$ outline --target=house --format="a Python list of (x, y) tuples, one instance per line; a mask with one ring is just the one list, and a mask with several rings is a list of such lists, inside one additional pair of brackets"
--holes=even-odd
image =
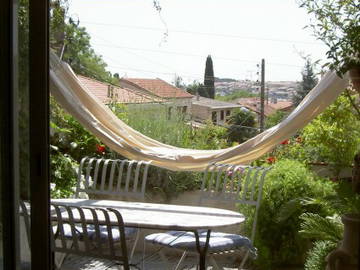
[(164, 100), (170, 105), (169, 112), (171, 112), (171, 107), (176, 107), (177, 110), (185, 113), (189, 113), (190, 111), (193, 95), (162, 80), (158, 78), (156, 79), (127, 78), (126, 79), (122, 78), (124, 79), (120, 79), (120, 85), (121, 87), (133, 90), (142, 91), (155, 96)]
[[(267, 117), (277, 111), (281, 111), (290, 112), (292, 109), (292, 102), (288, 101), (283, 101), (272, 100), (272, 101), (267, 103), (265, 100), (264, 109), (264, 113), (265, 117)], [(236, 103), (244, 107), (257, 114), (258, 115), (260, 115), (260, 98), (256, 97), (253, 97), (249, 98), (240, 98), (236, 100)]]
[(106, 83), (90, 78), (80, 75), (76, 75), (80, 81), (93, 95), (99, 99), (102, 103), (107, 104), (114, 102), (125, 104), (131, 104), (148, 103), (161, 102), (165, 101), (163, 99), (144, 91), (142, 91), (120, 87)]
[(203, 122), (203, 121), (211, 119), (213, 123), (218, 125), (222, 125), (226, 124), (227, 119), (230, 117), (234, 109), (243, 107), (237, 104), (216, 100), (204, 97), (198, 96), (192, 97), (191, 113), (194, 121), (198, 121)]

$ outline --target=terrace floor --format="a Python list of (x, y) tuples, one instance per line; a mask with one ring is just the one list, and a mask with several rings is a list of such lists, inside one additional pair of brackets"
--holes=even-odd
[[(113, 262), (107, 260), (93, 259), (81, 257), (75, 255), (71, 255), (66, 258), (60, 270), (119, 270), (119, 266), (114, 264)], [(174, 269), (180, 257), (176, 256), (166, 257), (170, 260), (168, 264), (164, 264), (158, 255), (152, 257), (147, 259), (143, 268), (142, 265), (142, 254), (138, 253), (133, 257), (133, 262), (139, 262), (139, 267), (133, 267), (130, 269), (157, 270), (161, 270)], [(197, 258), (195, 257), (190, 257), (185, 260), (187, 261), (179, 269), (196, 270)], [(234, 270), (239, 268), (223, 268), (226, 270)], [(213, 269), (211, 266), (207, 269)]]

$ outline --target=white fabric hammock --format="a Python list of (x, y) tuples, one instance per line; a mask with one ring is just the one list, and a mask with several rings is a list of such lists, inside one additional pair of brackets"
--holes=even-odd
[(128, 158), (139, 160), (152, 160), (153, 165), (177, 171), (197, 171), (204, 170), (209, 163), (216, 162), (231, 164), (247, 164), (268, 152), (283, 141), (295, 134), (297, 130), (302, 128), (334, 101), (339, 94), (348, 86), (348, 80), (339, 78), (334, 72), (327, 73), (316, 86), (287, 118), (277, 125), (239, 145), (221, 150), (197, 150), (180, 148), (164, 144), (148, 137), (140, 133), (128, 126), (114, 115), (110, 109), (98, 101), (96, 97), (81, 83), (68, 64), (59, 60), (58, 56), (50, 52), (50, 91), (60, 105), (86, 128), (111, 149)]

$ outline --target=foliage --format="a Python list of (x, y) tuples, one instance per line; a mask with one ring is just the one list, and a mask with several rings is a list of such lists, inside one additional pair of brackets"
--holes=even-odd
[(303, 129), (302, 136), (306, 149), (306, 154), (314, 160), (327, 162), (335, 167), (335, 173), (339, 173), (341, 169), (352, 165), (354, 157), (360, 146), (360, 124), (353, 112), (353, 109), (348, 99), (343, 95), (342, 95), (322, 113)]
[(337, 247), (337, 244), (331, 241), (323, 240), (315, 242), (313, 247), (308, 251), (307, 255), (307, 259), (305, 263), (304, 268), (306, 270), (324, 270), (326, 267), (326, 256), (333, 250)]
[(266, 156), (276, 157), (278, 160), (284, 158), (292, 159), (300, 161), (304, 163), (323, 162), (321, 163), (329, 164), (335, 175), (339, 175), (340, 171), (344, 168), (352, 166), (354, 157), (360, 146), (360, 124), (355, 113), (350, 101), (345, 95), (341, 95), (336, 99), (334, 103), (318, 116), (301, 131), (298, 132), (295, 136), (279, 145), (270, 153)]
[(50, 125), (51, 131), (50, 144), (51, 144), (57, 147), (59, 151), (72, 157), (74, 160), (79, 161), (82, 157), (87, 156), (93, 156), (97, 155), (102, 156), (104, 155), (101, 153), (97, 153), (96, 145), (100, 145), (101, 143), (97, 138), (86, 130), (78, 121), (68, 114), (57, 104), (55, 100), (51, 96), (50, 103)]
[(351, 184), (345, 180), (340, 180), (335, 188), (336, 192), (336, 196), (329, 196), (327, 199), (327, 204), (328, 204), (334, 209), (336, 209), (337, 213), (342, 214), (351, 213), (355, 213), (360, 214), (360, 194), (353, 192)]
[[(290, 201), (299, 198), (311, 198), (315, 200), (321, 200), (326, 196), (333, 192), (332, 183), (318, 178), (312, 173), (300, 162), (284, 159), (275, 163), (274, 167), (267, 175), (264, 186), (263, 195), (263, 199), (260, 206), (257, 227), (257, 231), (254, 242), (255, 245), (258, 249), (258, 257), (255, 263), (262, 269), (275, 269), (279, 266), (295, 264), (302, 264), (308, 247), (308, 241), (299, 235), (301, 219), (299, 217), (303, 212), (317, 213), (323, 216), (328, 214), (328, 209), (315, 201), (310, 203), (302, 204), (297, 207), (288, 214), (282, 213), (282, 217), (279, 216), (279, 210)], [(239, 210), (248, 217), (248, 219), (251, 225), (254, 211), (250, 207)], [(247, 227), (248, 232), (251, 229)]]
[(310, 58), (308, 57), (304, 59), (306, 60), (305, 65), (303, 70), (301, 74), (302, 74), (302, 80), (300, 83), (300, 85), (292, 99), (294, 107), (295, 106), (297, 106), (304, 98), (316, 85), (318, 81), (314, 72), (313, 67), (313, 63), (312, 63)]
[(307, 9), (308, 13), (313, 15), (314, 19), (309, 26), (313, 31), (314, 35), (328, 46), (327, 57), (329, 61), (327, 64), (331, 70), (335, 70), (340, 75), (345, 74), (345, 72), (357, 66), (360, 66), (360, 5), (359, 1), (347, 0), (299, 0), (300, 7)]
[(206, 60), (206, 64), (204, 78), (204, 89), (206, 90), (207, 94), (208, 97), (214, 99), (215, 97), (215, 84), (214, 86), (215, 79), (214, 75), (213, 64), (212, 59), (210, 55), (208, 55)]
[(217, 95), (215, 99), (223, 101), (232, 101), (239, 98), (257, 97), (260, 95), (258, 94), (252, 93), (246, 90), (238, 89), (237, 91), (236, 89), (230, 94), (225, 96), (221, 96)]
[(206, 123), (205, 128), (194, 129), (183, 120), (187, 117), (183, 113), (179, 112), (172, 108), (170, 115), (169, 112), (170, 108), (162, 104), (154, 104), (148, 105), (143, 104), (139, 105), (129, 105), (123, 108), (123, 113), (126, 109), (126, 118), (120, 115), (121, 109), (115, 113), (130, 126), (145, 135), (164, 143), (179, 147), (198, 149), (216, 149), (225, 148), (227, 145), (225, 138), (226, 129), (224, 128), (213, 125), (210, 121)]
[(266, 129), (270, 128), (276, 125), (282, 121), (288, 114), (286, 112), (278, 110), (267, 117), (266, 120), (265, 125)]
[[(150, 195), (160, 195), (166, 202), (185, 191), (199, 189), (201, 184), (201, 173), (195, 172), (176, 171), (172, 171), (153, 166), (149, 167), (148, 180), (149, 185), (147, 190), (148, 190)], [(150, 201), (154, 198), (150, 197)]]
[(19, 163), (20, 189), (20, 193), (23, 199), (27, 199), (29, 195), (29, 169), (30, 171), (29, 162), (29, 127), (28, 129), (29, 121), (29, 113), (28, 115), (29, 107), (29, 62), (28, 50), (29, 38), (29, 31), (28, 0), (20, 0), (18, 10), (18, 49), (19, 55), (18, 60), (19, 86), (19, 117), (18, 121), (19, 127), (19, 152), (20, 158)]
[(353, 192), (350, 183), (342, 181), (335, 186), (336, 193), (326, 197), (322, 204), (333, 209), (336, 213), (335, 215), (326, 217), (311, 213), (305, 213), (300, 216), (302, 220), (300, 233), (303, 237), (315, 240), (313, 248), (308, 253), (305, 265), (305, 269), (325, 269), (325, 259), (329, 252), (336, 248), (337, 244), (341, 241), (344, 232), (344, 228), (339, 215), (346, 213), (360, 213), (360, 195)]
[(79, 164), (73, 159), (69, 155), (61, 153), (56, 146), (51, 146), (50, 172), (50, 181), (53, 186), (51, 192), (51, 198), (65, 198), (69, 197), (74, 194), (75, 189), (77, 180), (77, 171)]
[(251, 138), (255, 135), (257, 134), (256, 123), (254, 114), (248, 110), (245, 110), (240, 108), (233, 111), (228, 121), (229, 127), (227, 133), (227, 137), (229, 141), (241, 143)]
[(302, 219), (300, 234), (304, 237), (317, 241), (315, 241), (312, 248), (308, 251), (305, 263), (305, 269), (310, 270), (321, 270), (325, 269), (326, 265), (326, 256), (337, 247), (338, 243), (342, 238), (344, 228), (339, 215), (324, 217), (317, 214), (309, 213), (305, 213), (299, 217)]
[(198, 95), (204, 97), (209, 97), (207, 91), (205, 89), (204, 85), (196, 81), (193, 81), (193, 83), (188, 85), (186, 88), (186, 91), (193, 95)]
[(66, 46), (65, 52), (63, 58), (64, 61), (68, 62), (76, 74), (77, 73), (89, 77), (97, 79), (101, 81), (112, 82), (112, 77), (110, 72), (106, 71), (106, 64), (101, 57), (95, 53), (90, 44), (90, 35), (87, 33), (85, 28), (77, 26), (75, 23), (71, 22), (65, 25), (65, 34), (66, 38), (64, 42)]

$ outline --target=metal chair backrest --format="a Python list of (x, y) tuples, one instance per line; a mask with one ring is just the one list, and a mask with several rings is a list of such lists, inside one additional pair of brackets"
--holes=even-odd
[(206, 169), (203, 176), (200, 199), (200, 205), (205, 201), (218, 201), (236, 204), (250, 205), (255, 207), (255, 212), (250, 239), (253, 240), (255, 236), (257, 221), (258, 211), (260, 204), (264, 182), (266, 174), (271, 168), (244, 166), (240, 165), (218, 164), (210, 164)]
[(85, 157), (81, 160), (78, 175), (78, 179), (75, 196), (78, 198), (80, 192), (84, 192), (88, 194), (105, 195), (122, 195), (120, 196), (140, 199), (144, 199), (148, 171), (151, 161), (146, 161), (126, 160), (94, 158)]
[[(90, 257), (107, 259), (116, 261), (123, 265), (124, 269), (129, 269), (129, 266), (123, 220), (121, 215), (117, 210), (108, 208), (108, 209), (73, 206), (51, 203), (51, 217), (53, 221), (57, 223), (57, 231), (51, 230), (51, 242), (53, 251), (69, 254), (75, 254)], [(114, 249), (115, 243), (113, 236), (114, 229), (119, 231), (120, 235), (120, 248), (118, 245)], [(105, 227), (108, 237), (101, 237), (101, 233)], [(70, 247), (66, 241), (71, 239), (72, 243)], [(71, 238), (69, 239), (69, 229), (71, 232)], [(77, 232), (81, 229), (81, 234)], [(91, 224), (91, 230), (89, 226)]]

